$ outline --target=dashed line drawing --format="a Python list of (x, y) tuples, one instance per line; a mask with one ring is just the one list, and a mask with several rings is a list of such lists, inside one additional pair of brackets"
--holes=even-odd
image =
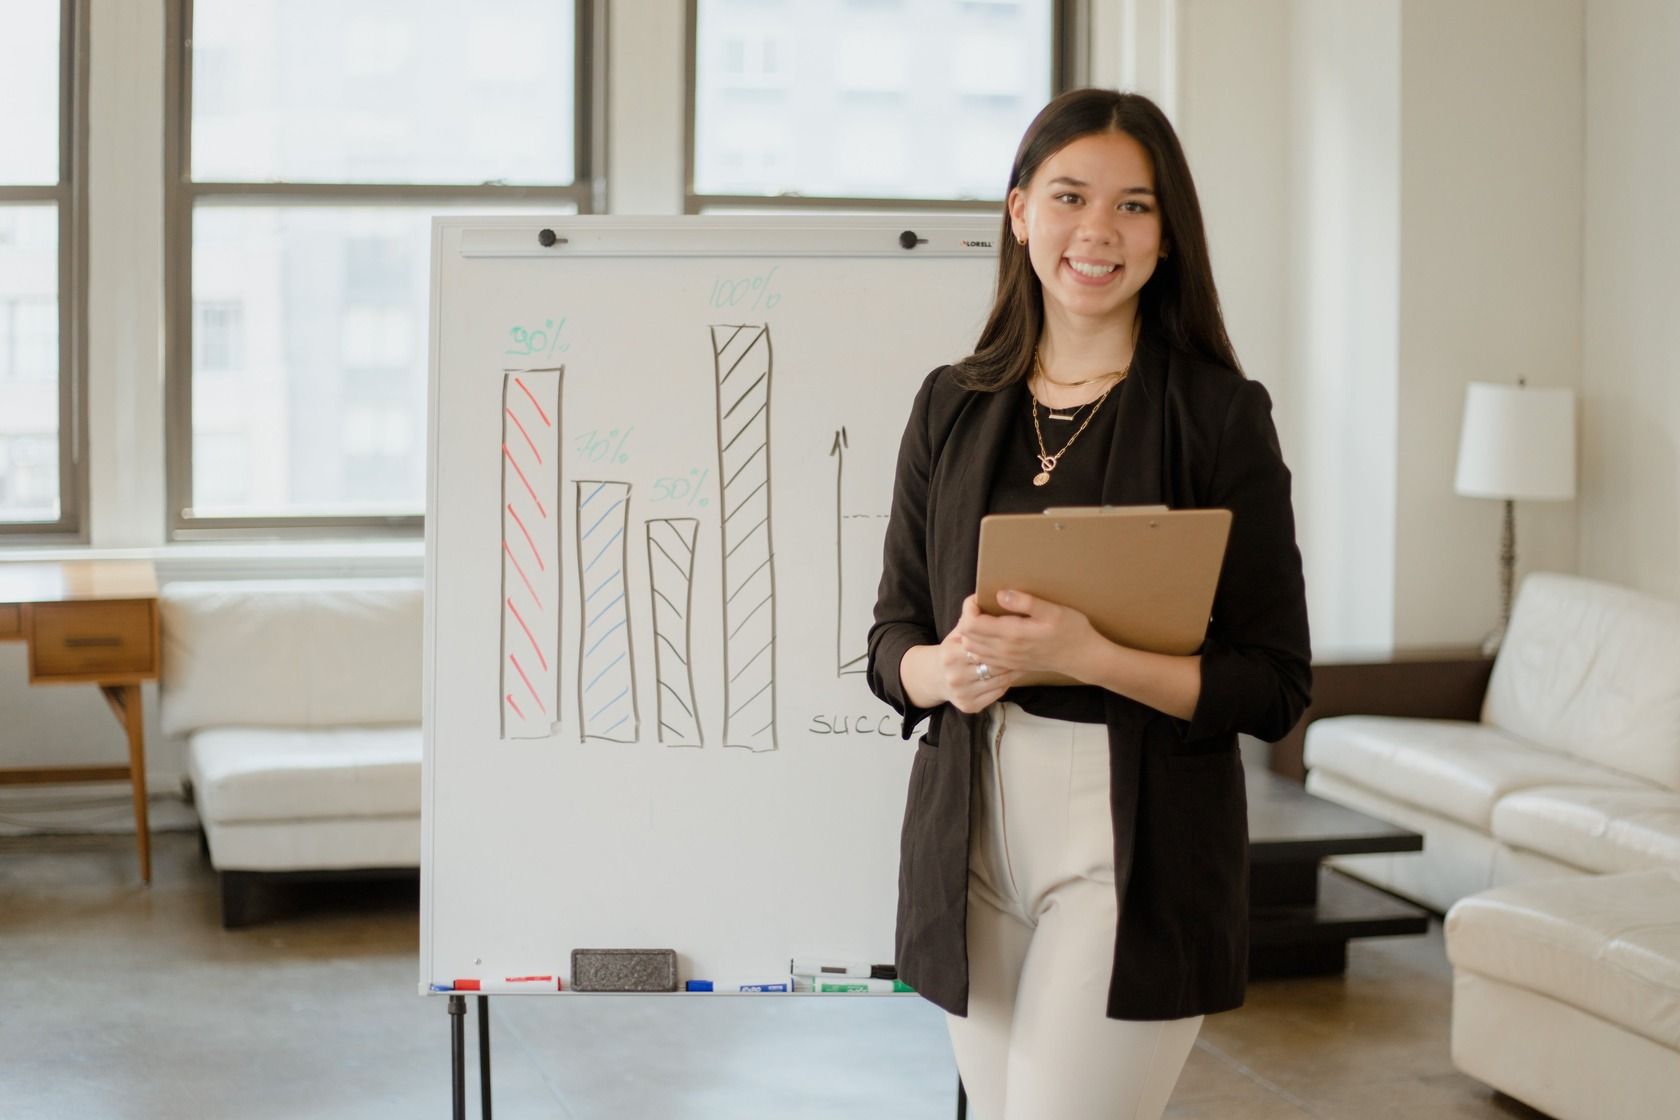
[(695, 518), (651, 519), (645, 522), (655, 653), (658, 742), (670, 747), (700, 747), (704, 745), (692, 672), (691, 631), (694, 557), (699, 525)]
[[(858, 635), (859, 626), (856, 619), (847, 619), (848, 598), (846, 592), (847, 574), (845, 564), (847, 528), (845, 523), (843, 486), (845, 450), (849, 444), (847, 430), (842, 427), (835, 431), (829, 455), (835, 459), (836, 619), (835, 631), (837, 676), (865, 673), (867, 660), (867, 621), (862, 624), (861, 642)], [(853, 614), (859, 609), (854, 605)]]
[(632, 486), (625, 481), (576, 481), (576, 536), (580, 602), (578, 686), (580, 738), (629, 743), (638, 740), (639, 726), (633, 648), (629, 611), (626, 532)]
[(848, 512), (845, 484), (845, 458), (849, 445), (849, 434), (845, 426), (835, 430), (829, 454), (835, 460), (836, 620), (836, 676), (861, 675), (867, 670), (868, 632), (873, 620), (870, 605), (874, 602), (878, 588), (888, 514)]
[(560, 543), (560, 444), (562, 368), (504, 371), (502, 391), (502, 429), (501, 542), (502, 559), (499, 700), (502, 739), (547, 738), (559, 724), (561, 604)]
[(770, 473), (770, 394), (773, 366), (771, 336), (767, 325), (712, 325), (711, 332), (716, 391), (723, 585), (724, 745), (760, 751), (776, 750), (775, 599)]

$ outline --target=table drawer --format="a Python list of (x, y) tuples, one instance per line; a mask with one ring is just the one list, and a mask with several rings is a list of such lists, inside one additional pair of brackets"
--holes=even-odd
[(32, 609), (30, 679), (55, 678), (90, 678), (102, 675), (156, 675), (156, 653), (153, 640), (153, 601), (86, 601), (35, 604)]
[(0, 640), (12, 639), (21, 637), (21, 611), (19, 606), (15, 604), (0, 604)]

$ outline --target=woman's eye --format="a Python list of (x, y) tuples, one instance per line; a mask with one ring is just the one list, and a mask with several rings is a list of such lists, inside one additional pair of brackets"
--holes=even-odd
[(1130, 213), (1142, 214), (1151, 212), (1147, 204), (1136, 201), (1127, 201), (1122, 204), (1122, 209)]
[(1069, 192), (1064, 192), (1055, 196), (1058, 202), (1071, 203), (1079, 201), (1079, 195)]

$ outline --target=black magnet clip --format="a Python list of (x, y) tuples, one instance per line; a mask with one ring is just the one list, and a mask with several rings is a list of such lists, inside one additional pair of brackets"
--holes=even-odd
[(920, 237), (912, 230), (905, 230), (898, 236), (898, 241), (902, 248), (907, 250), (914, 249), (917, 245), (927, 243), (928, 239)]
[(544, 228), (538, 232), (538, 241), (544, 247), (552, 247), (558, 244), (565, 245), (569, 240), (558, 236), (552, 228)]

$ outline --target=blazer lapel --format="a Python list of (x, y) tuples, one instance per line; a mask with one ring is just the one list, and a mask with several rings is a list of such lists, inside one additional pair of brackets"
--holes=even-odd
[(1141, 333), (1128, 383), (1123, 391), (1101, 495), (1104, 505), (1170, 504), (1163, 467), (1165, 414), (1165, 390), (1169, 358), (1146, 327)]
[(936, 622), (941, 636), (949, 632), (960, 616), (962, 600), (974, 592), (978, 557), (978, 530), (1008, 440), (1008, 426), (1026, 406), (1025, 385), (1018, 383), (994, 392), (977, 392), (970, 394), (942, 449), (930, 487), (934, 508), (930, 515), (930, 552), (928, 563)]

